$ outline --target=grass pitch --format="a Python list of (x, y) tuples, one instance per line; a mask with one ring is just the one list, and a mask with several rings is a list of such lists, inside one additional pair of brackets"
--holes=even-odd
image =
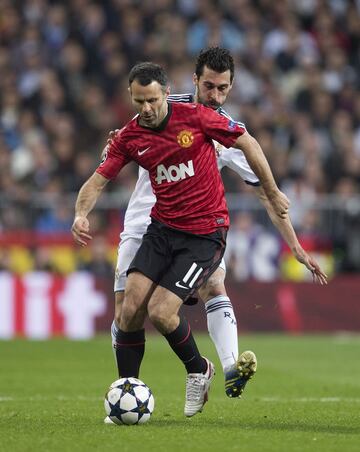
[(225, 396), (222, 371), (211, 341), (206, 335), (196, 335), (201, 352), (214, 361), (217, 372), (210, 394), (210, 399), (203, 412), (188, 420), (183, 416), (185, 371), (162, 337), (155, 335), (148, 338), (141, 377), (151, 388), (155, 397), (155, 411), (151, 420), (143, 426), (104, 426), (103, 394), (116, 376), (109, 338), (101, 337), (89, 342), (73, 342), (62, 340), (43, 342), (13, 341), (0, 343), (0, 450), (4, 452), (31, 451), (171, 451), (222, 451), (360, 451), (360, 336), (315, 336), (294, 337), (269, 335), (240, 337), (240, 350), (253, 349), (258, 357), (258, 373), (248, 385), (242, 399), (230, 399)]

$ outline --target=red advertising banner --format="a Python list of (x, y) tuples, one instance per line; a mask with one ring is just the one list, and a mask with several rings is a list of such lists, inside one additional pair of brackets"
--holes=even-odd
[[(86, 339), (91, 337), (97, 332), (109, 332), (113, 316), (113, 303), (112, 278), (104, 279), (95, 278), (87, 272), (77, 272), (67, 276), (60, 276), (45, 272), (32, 272), (19, 277), (7, 272), (0, 272), (0, 339), (7, 339), (21, 337), (44, 339), (55, 336), (64, 336), (75, 339)], [(333, 279), (328, 286), (321, 286), (310, 283), (271, 283), (249, 282), (239, 283), (227, 281), (227, 291), (232, 302), (237, 320), (239, 332), (265, 332), (282, 331), (295, 334), (299, 333), (343, 331), (360, 332), (360, 276), (350, 276)], [(194, 330), (206, 330), (206, 317), (203, 303), (199, 302), (196, 306), (183, 306), (183, 311), (190, 322)], [(148, 323), (147, 328), (152, 328)]]
[[(341, 331), (360, 332), (360, 276), (343, 276), (330, 281), (326, 287), (308, 282), (295, 283), (283, 282), (262, 283), (253, 281), (238, 283), (227, 281), (226, 288), (233, 305), (239, 332), (265, 332), (282, 331), (290, 333), (308, 333)], [(193, 326), (199, 329), (206, 329), (206, 320), (203, 307), (199, 304), (194, 307), (186, 307), (185, 311)]]
[(113, 296), (111, 280), (101, 281), (96, 279), (88, 272), (77, 272), (65, 277), (46, 272), (34, 272), (21, 276), (15, 276), (6, 272), (0, 272), (0, 338), (25, 337), (37, 339), (43, 339), (54, 336), (65, 336), (76, 339), (86, 339), (92, 337), (99, 328), (97, 322), (101, 319), (101, 327), (105, 329), (111, 324), (110, 320), (113, 315), (112, 300)]

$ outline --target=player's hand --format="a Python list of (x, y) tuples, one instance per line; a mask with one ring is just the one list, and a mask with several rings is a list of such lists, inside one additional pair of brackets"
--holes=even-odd
[(111, 142), (115, 136), (120, 130), (121, 129), (116, 129), (111, 131), (110, 131), (108, 135), (107, 142), (106, 146), (103, 149), (101, 155), (101, 160), (102, 162), (106, 154), (108, 147), (111, 143)]
[(89, 222), (87, 218), (85, 217), (77, 216), (74, 220), (71, 230), (74, 240), (78, 245), (83, 246), (83, 247), (87, 245), (89, 241), (93, 238), (92, 237), (89, 233)]
[(115, 129), (113, 132), (113, 130), (109, 132), (107, 142), (107, 144), (110, 144), (112, 140), (115, 136), (120, 130), (121, 129)]
[(314, 258), (313, 258), (301, 248), (301, 249), (294, 251), (294, 255), (297, 260), (304, 265), (312, 272), (313, 282), (318, 283), (322, 285), (326, 285), (328, 281), (327, 282), (328, 277), (322, 270), (319, 265)]
[(290, 202), (286, 195), (284, 193), (279, 190), (278, 190), (269, 195), (268, 193), (267, 196), (268, 198), (271, 203), (274, 210), (279, 217), (283, 219), (287, 216), (289, 212)]

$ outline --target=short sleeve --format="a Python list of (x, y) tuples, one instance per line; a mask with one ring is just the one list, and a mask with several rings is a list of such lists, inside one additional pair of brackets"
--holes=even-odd
[(126, 148), (126, 144), (124, 134), (124, 129), (120, 130), (106, 147), (105, 153), (101, 162), (96, 171), (104, 177), (108, 179), (115, 179), (120, 171), (131, 159), (127, 152)]
[(218, 157), (218, 166), (220, 170), (224, 167), (228, 167), (237, 173), (247, 184), (255, 186), (259, 186), (260, 184), (259, 180), (249, 165), (242, 151), (234, 148), (229, 149), (224, 151), (220, 149), (220, 154)]
[(208, 107), (202, 105), (198, 105), (198, 110), (200, 122), (203, 130), (206, 135), (218, 142), (227, 148), (232, 147), (239, 136), (243, 135), (246, 131), (245, 127), (234, 121), (220, 114)]

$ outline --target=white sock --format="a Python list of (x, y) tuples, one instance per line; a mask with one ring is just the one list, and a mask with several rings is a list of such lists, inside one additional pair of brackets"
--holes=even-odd
[(235, 363), (238, 358), (238, 347), (237, 326), (232, 304), (227, 296), (219, 295), (206, 302), (205, 307), (207, 315), (207, 325), (210, 336), (215, 346), (224, 371)]
[(117, 325), (116, 324), (115, 320), (113, 320), (111, 327), (111, 333), (112, 345), (113, 355), (114, 353), (115, 362), (117, 365), (116, 350), (116, 338), (118, 331), (119, 330)]

